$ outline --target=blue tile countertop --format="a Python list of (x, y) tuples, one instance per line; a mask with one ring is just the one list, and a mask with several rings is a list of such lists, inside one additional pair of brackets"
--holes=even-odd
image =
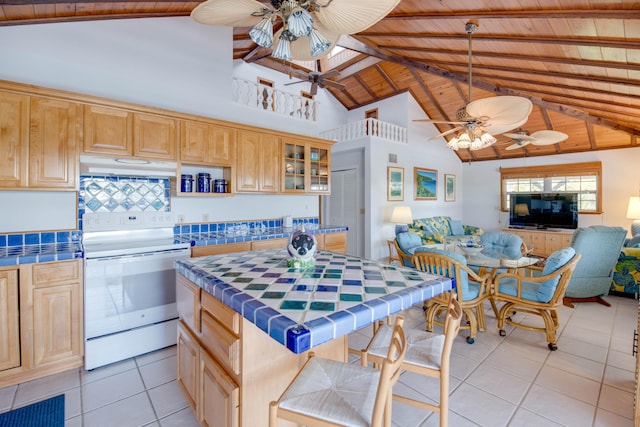
[(452, 289), (451, 279), (426, 273), (409, 268), (379, 264), (373, 261), (326, 251), (317, 251), (315, 259), (315, 266), (307, 269), (287, 268), (288, 252), (283, 249), (260, 250), (202, 257), (176, 261), (176, 268), (178, 272), (254, 324), (278, 342), (297, 354), (371, 324), (376, 321)]
[(30, 245), (0, 247), (0, 266), (7, 266), (55, 261), (69, 260), (83, 257), (82, 245), (78, 242), (59, 242), (57, 243), (49, 243)]
[[(184, 243), (189, 243), (193, 246), (206, 246), (220, 244), (241, 242), (257, 240), (263, 240), (279, 238), (288, 238), (297, 228), (290, 228), (286, 229), (282, 227), (264, 228), (234, 227), (236, 228), (218, 231), (198, 232), (183, 233), (175, 235), (177, 241)], [(347, 231), (348, 227), (342, 226), (315, 225), (311, 228), (305, 229), (312, 234), (320, 234), (336, 232)]]

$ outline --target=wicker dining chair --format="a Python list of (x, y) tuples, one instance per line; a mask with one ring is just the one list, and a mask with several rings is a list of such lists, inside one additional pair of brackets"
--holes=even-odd
[(311, 353), (308, 360), (278, 400), (270, 403), (269, 422), (270, 427), (276, 427), (279, 418), (308, 426), (391, 426), (392, 388), (401, 374), (401, 368), (407, 349), (407, 343), (403, 328), (403, 317), (397, 317), (387, 343), (388, 351), (383, 359), (381, 369), (316, 357)]
[[(462, 315), (462, 310), (454, 293), (450, 292), (446, 294), (449, 301), (446, 312), (444, 327), (444, 334), (435, 334), (415, 329), (406, 331), (408, 348), (401, 369), (439, 379), (440, 388), (440, 396), (438, 405), (425, 402), (393, 393), (394, 400), (438, 413), (440, 418), (440, 427), (446, 427), (448, 423), (449, 395), (450, 357), (453, 342), (459, 331)], [(367, 366), (370, 361), (376, 366), (381, 366), (388, 351), (390, 337), (393, 331), (391, 325), (384, 324), (379, 327), (367, 346), (361, 352), (361, 366)]]

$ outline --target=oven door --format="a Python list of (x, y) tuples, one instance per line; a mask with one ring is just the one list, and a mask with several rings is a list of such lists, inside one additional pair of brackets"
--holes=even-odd
[(85, 339), (90, 339), (155, 323), (177, 318), (174, 260), (188, 258), (190, 253), (189, 249), (179, 249), (166, 251), (88, 259), (85, 260)]

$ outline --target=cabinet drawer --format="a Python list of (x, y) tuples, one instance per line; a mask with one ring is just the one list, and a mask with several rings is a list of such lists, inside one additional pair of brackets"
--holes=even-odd
[(206, 311), (223, 326), (236, 335), (240, 335), (240, 315), (236, 312), (223, 304), (207, 292), (203, 291), (201, 297), (201, 302), (203, 311)]
[(202, 322), (202, 342), (207, 346), (209, 351), (230, 369), (235, 375), (240, 375), (240, 342), (239, 338), (224, 327), (207, 311), (203, 311), (201, 320)]
[(32, 265), (32, 282), (35, 288), (41, 287), (51, 286), (72, 281), (79, 281), (81, 274), (81, 265), (79, 260), (76, 261), (60, 262), (37, 264)]

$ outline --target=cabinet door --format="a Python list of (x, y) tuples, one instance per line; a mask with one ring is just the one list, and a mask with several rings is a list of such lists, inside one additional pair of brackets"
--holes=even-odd
[(196, 164), (223, 166), (231, 166), (235, 156), (235, 130), (221, 126), (212, 125), (207, 123), (191, 121), (183, 121), (181, 124), (180, 157), (181, 161)]
[(0, 188), (18, 188), (27, 186), (28, 154), (29, 122), (29, 96), (0, 92)]
[(29, 154), (29, 188), (44, 188), (77, 189), (78, 147), (82, 137), (82, 106), (75, 103), (57, 100), (32, 97), (30, 115)]
[(309, 181), (308, 188), (308, 192), (320, 194), (330, 194), (330, 152), (329, 147), (312, 145), (309, 147), (308, 156), (309, 161), (308, 172)]
[(18, 307), (18, 270), (5, 270), (0, 272), (0, 371), (20, 366), (19, 316)]
[(324, 236), (324, 250), (345, 254), (346, 253), (347, 241), (347, 232), (334, 232), (332, 233), (326, 233)]
[(239, 387), (211, 357), (204, 351), (201, 352), (200, 372), (201, 394), (198, 406), (199, 410), (198, 417), (202, 425), (212, 427), (237, 427), (239, 423)]
[(91, 105), (85, 105), (84, 110), (84, 135), (83, 152), (88, 153), (122, 156), (128, 157), (133, 154), (132, 132), (133, 122), (133, 114), (125, 110), (113, 108)]
[(80, 283), (72, 283), (68, 284), (33, 289), (33, 297), (34, 328), (33, 335), (33, 362), (35, 366), (68, 358), (74, 356), (82, 355), (82, 330), (81, 287)]
[(177, 160), (177, 133), (179, 125), (175, 119), (159, 116), (136, 113), (134, 115), (134, 131), (133, 136), (134, 148), (133, 153), (135, 157), (165, 160)]
[(239, 131), (237, 145), (237, 178), (236, 190), (239, 192), (278, 192), (280, 187), (279, 183), (280, 147), (278, 137), (271, 135), (264, 135), (256, 132), (248, 131)]
[(540, 232), (532, 233), (533, 249), (533, 253), (544, 256), (548, 255), (548, 251), (546, 247), (546, 241), (545, 234)]
[(282, 144), (284, 153), (283, 160), (283, 168), (282, 172), (284, 184), (283, 192), (288, 193), (306, 193), (307, 185), (305, 177), (309, 172), (307, 167), (308, 163), (306, 160), (307, 151), (306, 146), (303, 142), (299, 142), (286, 140)]
[(200, 349), (198, 344), (187, 328), (182, 322), (179, 322), (177, 329), (177, 357), (178, 361), (177, 372), (177, 381), (184, 393), (190, 406), (197, 412), (198, 386)]
[(555, 251), (565, 247), (570, 246), (570, 241), (571, 235), (562, 233), (554, 232), (547, 232), (545, 241), (547, 256)]

